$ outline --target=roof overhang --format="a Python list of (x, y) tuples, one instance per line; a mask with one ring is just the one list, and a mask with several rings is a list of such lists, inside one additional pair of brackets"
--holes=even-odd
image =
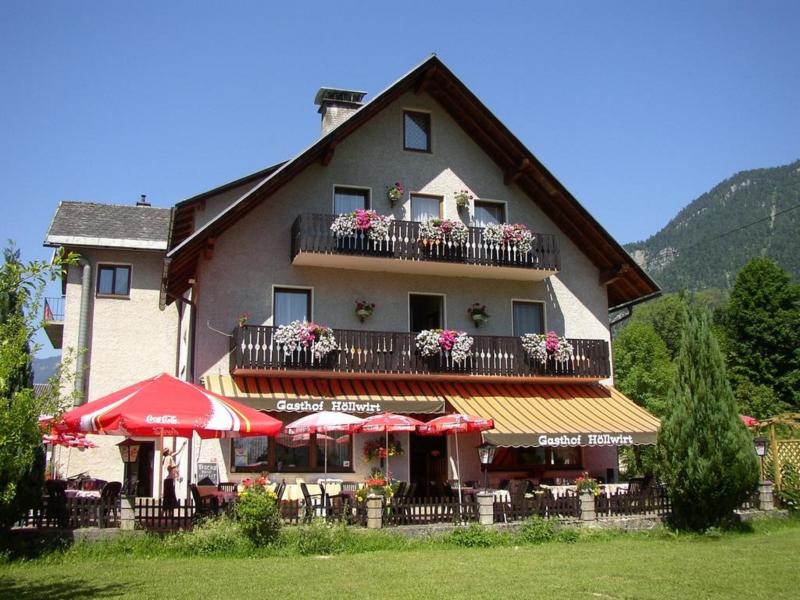
[(167, 251), (167, 240), (146, 240), (73, 236), (51, 235), (45, 238), (44, 246), (53, 247), (65, 246), (76, 247), (115, 248), (124, 249), (162, 251)]

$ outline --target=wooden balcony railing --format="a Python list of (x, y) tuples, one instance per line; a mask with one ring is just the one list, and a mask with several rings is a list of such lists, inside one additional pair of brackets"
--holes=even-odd
[(574, 350), (574, 358), (566, 362), (548, 361), (544, 363), (530, 359), (524, 350), (518, 337), (494, 336), (473, 336), (472, 356), (460, 365), (454, 364), (448, 352), (432, 357), (421, 357), (416, 349), (414, 333), (365, 331), (334, 329), (334, 335), (340, 348), (318, 361), (308, 348), (289, 353), (273, 340), (276, 327), (245, 325), (234, 330), (231, 340), (230, 369), (232, 373), (259, 371), (319, 370), (346, 373), (396, 374), (407, 375), (435, 374), (470, 375), (505, 377), (557, 377), (601, 379), (610, 376), (609, 351), (607, 341), (594, 339), (568, 339)]
[(390, 227), (388, 240), (379, 242), (371, 240), (361, 232), (350, 238), (336, 238), (329, 229), (337, 215), (321, 214), (302, 214), (293, 223), (291, 256), (292, 260), (300, 253), (338, 254), (390, 258), (417, 261), (433, 261), (492, 266), (516, 267), (557, 272), (560, 268), (560, 258), (556, 237), (551, 234), (535, 233), (533, 249), (527, 253), (520, 253), (513, 248), (486, 243), (483, 236), (483, 228), (470, 226), (468, 240), (460, 245), (449, 243), (427, 246), (419, 242), (420, 222), (404, 221), (393, 221)]

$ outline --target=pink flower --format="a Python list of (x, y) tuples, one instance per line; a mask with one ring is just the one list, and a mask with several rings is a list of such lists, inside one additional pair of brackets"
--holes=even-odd
[(359, 230), (366, 230), (370, 228), (372, 220), (369, 212), (363, 209), (358, 209), (354, 212), (356, 212), (355, 224), (355, 228)]
[(450, 330), (444, 330), (440, 333), (439, 340), (440, 346), (445, 350), (451, 350), (456, 342), (457, 332)]
[(559, 346), (559, 339), (556, 333), (552, 331), (547, 334), (545, 345), (546, 351), (549, 353), (553, 353), (557, 351)]

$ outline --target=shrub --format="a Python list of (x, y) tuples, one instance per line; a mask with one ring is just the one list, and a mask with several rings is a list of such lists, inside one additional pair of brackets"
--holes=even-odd
[(500, 541), (499, 535), (495, 532), (491, 531), (476, 523), (473, 523), (466, 527), (456, 527), (445, 539), (452, 544), (462, 547), (475, 548), (484, 548), (499, 545)]
[(550, 541), (555, 537), (556, 533), (555, 523), (535, 516), (526, 520), (522, 525), (519, 532), (519, 538), (522, 543), (533, 544), (538, 544)]
[(208, 519), (196, 525), (191, 531), (181, 532), (168, 537), (164, 541), (164, 545), (167, 549), (176, 554), (194, 555), (235, 554), (244, 554), (252, 549), (251, 541), (244, 535), (240, 524), (225, 516), (214, 519)]
[(355, 535), (346, 525), (336, 524), (329, 524), (321, 519), (316, 519), (308, 525), (295, 528), (281, 537), (281, 543), (287, 550), (296, 552), (302, 555), (327, 555), (341, 553), (356, 546), (353, 539)]
[(574, 543), (580, 541), (581, 534), (579, 530), (573, 527), (565, 527), (557, 530), (555, 537), (556, 541), (567, 543)]
[(270, 544), (277, 540), (283, 523), (277, 503), (277, 499), (274, 493), (259, 485), (255, 485), (244, 490), (240, 495), (235, 507), (235, 515), (242, 533), (256, 546), (261, 546)]

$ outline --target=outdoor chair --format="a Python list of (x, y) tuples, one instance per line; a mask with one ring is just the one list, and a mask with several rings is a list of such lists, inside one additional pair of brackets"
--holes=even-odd
[(122, 483), (116, 481), (106, 483), (101, 490), (100, 501), (97, 518), (99, 527), (105, 527), (109, 513), (113, 514), (115, 523), (119, 516), (118, 502), (122, 487)]
[(196, 517), (207, 517), (216, 516), (219, 511), (219, 504), (217, 496), (202, 496), (200, 493), (196, 484), (191, 484), (190, 489), (195, 509), (194, 513)]
[(322, 493), (318, 494), (310, 494), (306, 483), (299, 483), (304, 498), (305, 516), (307, 522), (311, 521), (315, 515), (323, 515), (327, 506), (326, 506), (324, 490), (323, 486), (320, 486)]
[(394, 497), (399, 498), (404, 498), (407, 490), (407, 482), (401, 481), (398, 485), (394, 493)]
[(229, 492), (236, 492), (238, 485), (236, 482), (222, 482), (218, 484), (218, 491)]
[(411, 498), (415, 497), (416, 487), (417, 489), (417, 483), (415, 482), (411, 482), (408, 487), (406, 493), (405, 497), (407, 498)]
[(45, 515), (49, 527), (54, 523), (61, 527), (66, 527), (68, 523), (67, 496), (66, 496), (67, 482), (60, 480), (49, 480), (45, 482), (45, 489), (47, 496), (47, 501)]
[(286, 489), (286, 485), (285, 483), (282, 483), (278, 484), (275, 491), (277, 504), (280, 504)]

